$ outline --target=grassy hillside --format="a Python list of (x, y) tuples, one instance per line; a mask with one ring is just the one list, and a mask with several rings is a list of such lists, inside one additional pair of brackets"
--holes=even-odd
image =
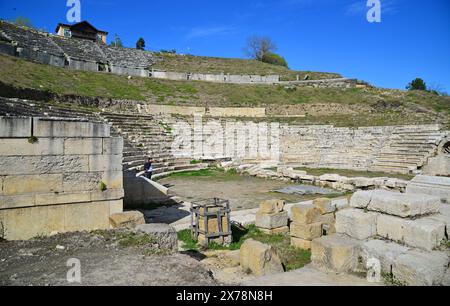
[[(110, 74), (75, 71), (33, 63), (9, 56), (0, 56), (0, 80), (4, 83), (18, 87), (46, 90), (60, 94), (70, 94), (84, 96), (143, 101), (162, 104), (196, 106), (245, 106), (249, 107), (262, 106), (266, 107), (273, 120), (290, 121), (307, 124), (334, 124), (340, 126), (354, 126), (432, 123), (448, 123), (450, 115), (450, 97), (441, 97), (427, 92), (390, 90), (372, 88), (360, 89), (316, 88), (286, 88), (282, 86), (222, 84), (198, 82), (158, 80), (147, 78), (129, 78)], [(297, 118), (285, 118), (292, 115), (303, 115)]]
[(221, 74), (219, 73), (240, 74), (271, 75), (280, 75), (282, 80), (295, 80), (298, 74), (302, 80), (307, 74), (312, 80), (334, 78), (341, 78), (342, 76), (336, 73), (317, 72), (305, 71), (295, 71), (281, 66), (277, 66), (254, 60), (242, 59), (206, 57), (187, 55), (181, 55), (166, 53), (157, 53), (157, 56), (162, 59), (154, 65), (154, 68), (163, 70), (181, 72), (204, 73)]

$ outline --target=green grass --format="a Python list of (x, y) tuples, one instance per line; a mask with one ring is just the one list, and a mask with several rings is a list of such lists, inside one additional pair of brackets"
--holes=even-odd
[[(124, 76), (102, 73), (76, 71), (29, 62), (18, 58), (0, 55), (0, 79), (4, 84), (16, 87), (28, 88), (52, 92), (58, 94), (129, 100), (158, 104), (194, 106), (223, 107), (266, 107), (269, 118), (260, 118), (264, 120), (303, 124), (332, 124), (338, 126), (357, 126), (438, 123), (449, 125), (450, 109), (450, 97), (443, 97), (427, 92), (394, 90), (371, 88), (350, 89), (336, 88), (319, 88), (299, 87), (294, 89), (279, 85), (224, 84), (204, 82), (174, 81), (135, 77), (130, 79)], [(285, 115), (303, 115), (303, 117), (290, 118)], [(72, 108), (76, 106), (67, 104)]]
[(165, 53), (156, 54), (163, 60), (156, 63), (154, 68), (161, 69), (169, 71), (182, 72), (203, 73), (218, 74), (222, 73), (227, 74), (244, 74), (267, 75), (280, 75), (283, 80), (295, 80), (298, 74), (301, 80), (308, 74), (310, 79), (315, 80), (319, 79), (338, 78), (342, 77), (340, 74), (334, 73), (291, 70), (285, 67), (273, 65), (250, 59), (230, 58), (223, 58), (173, 54)]
[[(289, 235), (269, 235), (262, 232), (253, 224), (245, 228), (239, 228), (235, 226), (232, 226), (233, 238), (233, 242), (227, 247), (214, 243), (209, 244), (208, 249), (211, 250), (239, 250), (246, 239), (253, 239), (272, 246), (277, 253), (286, 271), (298, 269), (311, 262), (311, 251), (298, 249), (290, 245), (290, 239)], [(198, 251), (197, 241), (192, 238), (190, 230), (183, 230), (178, 233), (178, 239), (184, 242), (183, 249), (193, 251)]]
[(235, 180), (235, 179), (240, 177), (240, 175), (233, 169), (234, 170), (225, 171), (218, 168), (206, 168), (208, 169), (203, 169), (199, 170), (174, 173), (166, 177), (167, 178), (178, 178), (201, 177), (213, 177), (217, 179), (226, 180)]
[(310, 175), (319, 176), (326, 174), (337, 174), (342, 176), (351, 177), (366, 177), (370, 178), (381, 177), (388, 177), (402, 179), (407, 180), (411, 180), (415, 175), (401, 174), (388, 173), (378, 172), (361, 171), (351, 170), (340, 169), (318, 168), (314, 168), (298, 167), (294, 170), (305, 171)]

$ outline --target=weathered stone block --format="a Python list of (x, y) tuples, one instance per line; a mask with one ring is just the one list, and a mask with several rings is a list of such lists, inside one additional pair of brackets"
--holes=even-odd
[(118, 171), (122, 170), (122, 155), (89, 155), (89, 169), (91, 172), (102, 171)]
[(356, 191), (358, 192), (354, 193), (350, 200), (350, 205), (351, 207), (364, 209), (367, 208), (370, 203), (372, 196), (372, 195), (374, 191)]
[(273, 235), (284, 234), (289, 233), (289, 228), (288, 226), (285, 226), (281, 227), (272, 229), (260, 228), (259, 229), (260, 231), (264, 233), (269, 235)]
[(332, 199), (332, 206), (333, 206), (335, 211), (341, 210), (346, 208), (350, 207), (350, 202), (348, 197), (342, 197), (340, 198)]
[(438, 197), (447, 202), (450, 203), (450, 178), (448, 177), (426, 176), (422, 175), (418, 175), (408, 183), (406, 190), (406, 194), (425, 194), (433, 196)]
[(440, 245), (445, 236), (445, 223), (429, 218), (423, 218), (415, 220), (411, 220), (387, 215), (379, 215), (377, 222), (377, 234), (382, 237), (388, 239), (398, 242), (407, 244), (407, 245), (431, 251), (432, 250)]
[(2, 156), (0, 159), (0, 167), (3, 175), (19, 175), (42, 174), (70, 173), (79, 172), (89, 172), (89, 161), (88, 156), (74, 155), (67, 156), (57, 155), (55, 156)]
[(307, 240), (312, 240), (318, 238), (322, 236), (322, 223), (320, 222), (309, 224), (304, 224), (293, 222), (290, 225), (290, 235), (293, 237), (299, 238)]
[(14, 196), (0, 196), (0, 209), (6, 209), (15, 208), (26, 207), (35, 206), (35, 199), (34, 195), (16, 195)]
[(107, 188), (114, 189), (122, 189), (123, 187), (123, 171), (106, 171), (108, 172), (103, 172), (101, 179), (101, 181), (105, 183), (107, 186)]
[(120, 155), (122, 154), (124, 145), (122, 137), (111, 137), (109, 138), (104, 138), (103, 141), (103, 153), (100, 154), (107, 155)]
[(317, 267), (326, 271), (341, 272), (352, 272), (357, 271), (359, 262), (358, 259), (360, 252), (360, 241), (348, 237), (344, 235), (335, 234), (335, 235), (321, 237), (312, 241), (311, 248), (312, 256), (311, 254), (312, 263)]
[(44, 174), (40, 175), (34, 175), (12, 176), (8, 176), (4, 179), (3, 190), (4, 195), (17, 195), (31, 193), (42, 193), (59, 192), (63, 191), (62, 188), (62, 174)]
[(115, 201), (111, 201), (107, 202), (109, 203), (110, 212), (109, 210), (110, 215), (121, 213), (123, 212), (123, 200), (113, 200)]
[[(139, 225), (144, 224), (145, 224), (145, 220), (144, 216), (141, 212), (135, 211), (127, 211), (127, 212), (112, 214), (109, 217), (110, 222), (112, 227), (115, 228), (126, 228), (133, 229)], [(109, 208), (108, 210), (108, 216), (109, 214)]]
[(316, 198), (318, 199), (314, 199), (313, 204), (320, 210), (321, 214), (326, 214), (331, 213), (335, 211), (335, 208), (332, 204), (332, 203), (331, 199), (327, 198)]
[(25, 138), (31, 137), (32, 118), (16, 118), (0, 117), (0, 137), (8, 138), (19, 137), (27, 137)]
[(291, 245), (295, 247), (296, 248), (306, 250), (311, 250), (311, 246), (312, 242), (311, 240), (307, 240), (300, 238), (295, 237), (291, 237)]
[(65, 227), (65, 205), (61, 205), (57, 206), (51, 206), (31, 207), (14, 209), (0, 210), (0, 221), (3, 225), (4, 229), (4, 238), (8, 240), (25, 240), (33, 238), (39, 235), (48, 235), (53, 231), (63, 232)]
[(374, 190), (376, 191), (362, 192), (358, 192), (351, 198), (351, 207), (366, 208), (372, 211), (376, 211), (392, 215), (403, 217), (412, 217), (434, 213), (438, 213), (440, 206), (440, 199), (435, 197), (424, 195), (417, 195), (405, 194), (383, 190)]
[(369, 212), (365, 212), (359, 209), (347, 209), (336, 212), (336, 220), (335, 227), (337, 233), (345, 234), (353, 238), (357, 239), (362, 240), (376, 236), (377, 232), (377, 213)]
[(416, 250), (410, 250), (400, 256), (396, 259), (392, 269), (392, 273), (395, 278), (396, 279), (410, 286), (435, 286), (444, 285), (445, 280), (445, 276), (450, 260), (448, 252), (423, 252)]
[(263, 214), (257, 211), (256, 216), (256, 226), (261, 228), (272, 229), (287, 226), (288, 224), (288, 213), (286, 212), (282, 212), (271, 214)]
[(69, 155), (101, 155), (103, 151), (103, 138), (69, 138), (64, 141), (64, 154)]
[(294, 205), (291, 209), (291, 217), (293, 221), (302, 224), (309, 224), (314, 223), (319, 221), (320, 219), (321, 214), (319, 209), (312, 204), (297, 204), (299, 205)]
[(38, 137), (96, 137), (103, 138), (110, 137), (110, 128), (107, 124), (88, 122), (65, 119), (60, 118), (56, 119), (48, 118), (34, 118), (33, 123), (33, 130), (34, 136)]
[(370, 240), (362, 243), (361, 248), (362, 266), (366, 268), (367, 261), (372, 258), (379, 260), (381, 265), (381, 272), (387, 273), (391, 273), (391, 268), (392, 266), (399, 256), (407, 252), (410, 248), (397, 244), (397, 243), (380, 240)]
[(38, 139), (38, 141), (32, 144), (27, 140), (29, 139), (0, 139), (0, 156), (15, 156), (56, 155), (62, 155), (64, 146), (63, 145), (63, 139), (49, 138), (44, 138)]
[(224, 255), (229, 261), (233, 267), (236, 267), (240, 265), (240, 250), (235, 250), (227, 252)]
[(259, 242), (252, 239), (248, 239), (242, 244), (240, 251), (240, 262), (241, 266), (244, 271), (249, 270), (254, 274), (258, 276), (261, 276), (285, 272), (284, 271), (282, 264), (278, 256), (271, 246)]
[(100, 191), (100, 184), (103, 173), (101, 172), (82, 172), (80, 173), (63, 173), (63, 190), (68, 192), (85, 191)]
[(65, 193), (58, 193), (36, 194), (35, 198), (35, 202), (37, 206), (47, 205), (68, 204), (77, 203), (90, 202), (90, 192), (81, 192), (69, 193), (63, 192)]
[(64, 205), (65, 207), (65, 224), (64, 231), (72, 232), (75, 231), (88, 231), (104, 229), (110, 229), (109, 212), (109, 202), (91, 202), (89, 203)]
[(259, 206), (259, 212), (262, 214), (272, 214), (282, 212), (284, 208), (285, 202), (286, 201), (280, 200), (270, 200), (262, 202)]
[(172, 252), (178, 252), (178, 242), (177, 233), (174, 227), (166, 224), (142, 224), (137, 226), (136, 226), (135, 230), (138, 232), (144, 233), (154, 238), (159, 246), (160, 249), (168, 250)]

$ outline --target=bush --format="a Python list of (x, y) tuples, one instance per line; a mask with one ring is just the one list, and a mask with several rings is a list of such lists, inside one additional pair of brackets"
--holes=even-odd
[(428, 89), (427, 88), (426, 84), (423, 79), (420, 78), (416, 78), (416, 79), (409, 83), (407, 87), (408, 90), (420, 90), (424, 91)]
[(288, 67), (288, 64), (284, 57), (274, 53), (266, 53), (262, 58), (262, 62), (263, 62), (274, 65)]

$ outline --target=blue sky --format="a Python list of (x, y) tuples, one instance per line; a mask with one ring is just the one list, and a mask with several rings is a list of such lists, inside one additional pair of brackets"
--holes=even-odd
[[(244, 57), (243, 50), (247, 37), (257, 34), (270, 36), (278, 45), (278, 52), (285, 56), (292, 69), (334, 72), (368, 81), (376, 86), (404, 89), (407, 83), (416, 77), (422, 77), (428, 84), (450, 93), (450, 0), (382, 0), (382, 23), (368, 23), (366, 19), (366, 0), (229, 0), (225, 1), (203, 0), (181, 1), (177, 0), (161, 1), (81, 0), (82, 10), (82, 19), (90, 21), (93, 25), (110, 33), (109, 40), (117, 33), (125, 45), (132, 47), (140, 36), (144, 37), (149, 50), (175, 49), (180, 53), (224, 57)], [(11, 20), (18, 16), (29, 17), (36, 27), (53, 31), (58, 22), (66, 22), (66, 0), (34, 0), (20, 1), (0, 0), (0, 18)]]

